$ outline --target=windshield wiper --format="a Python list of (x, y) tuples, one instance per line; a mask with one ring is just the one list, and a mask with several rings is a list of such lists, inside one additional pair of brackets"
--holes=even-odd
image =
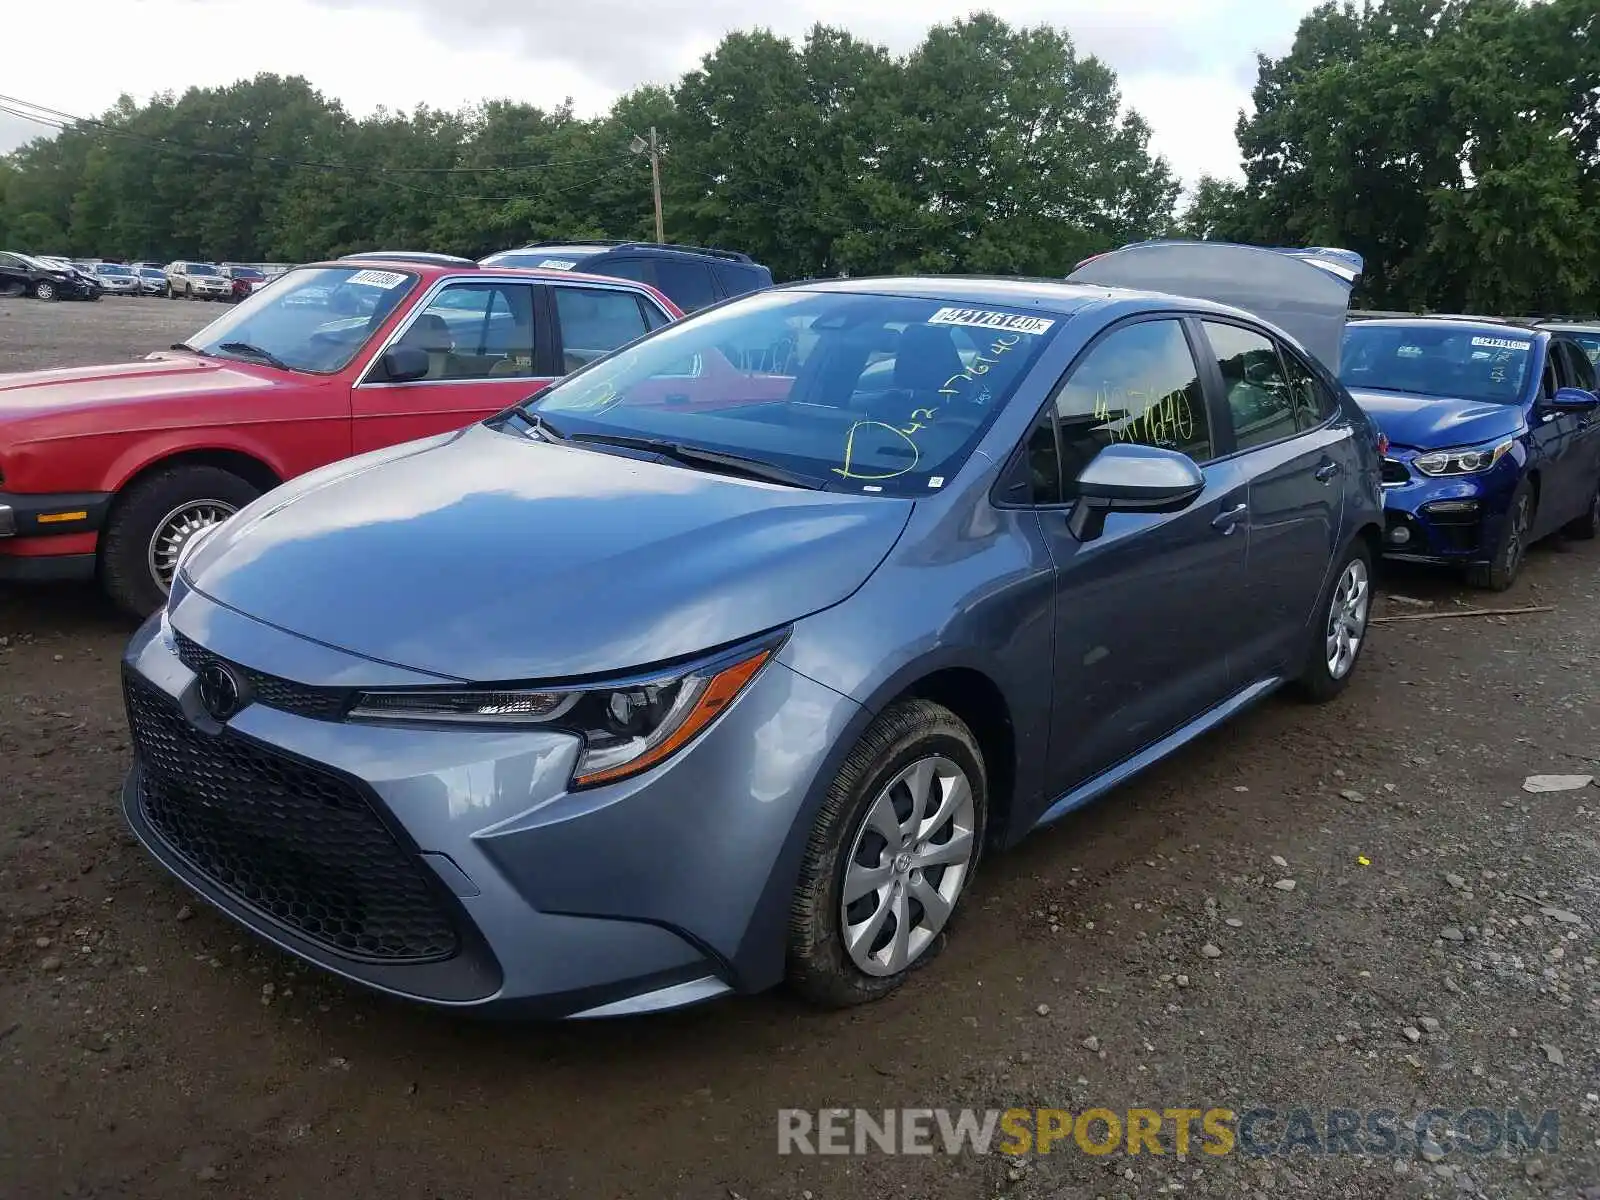
[(241, 354), (258, 359), (278, 369), (287, 370), (292, 369), (282, 360), (270, 352), (246, 342), (238, 341), (231, 341), (218, 344), (218, 349), (236, 354)]
[(822, 481), (772, 465), (763, 461), (731, 453), (688, 445), (664, 439), (619, 434), (597, 433), (576, 433), (569, 440), (574, 442), (610, 445), (653, 453), (690, 467), (711, 466), (728, 473), (804, 489), (819, 490), (824, 486)]
[(197, 348), (187, 343), (180, 342), (171, 344), (168, 349), (187, 352), (202, 356), (209, 356), (207, 352)]

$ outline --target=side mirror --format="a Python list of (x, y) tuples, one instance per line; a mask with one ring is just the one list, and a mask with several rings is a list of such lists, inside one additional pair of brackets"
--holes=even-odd
[(1564, 387), (1557, 390), (1549, 406), (1555, 410), (1574, 412), (1590, 411), (1600, 406), (1600, 396), (1580, 388), (1572, 387)]
[(427, 352), (419, 348), (408, 346), (393, 346), (384, 353), (382, 361), (386, 382), (408, 382), (423, 378), (429, 371), (431, 361)]
[(1078, 501), (1072, 512), (1068, 528), (1081, 541), (1091, 541), (1102, 535), (1106, 514), (1113, 512), (1167, 513), (1181, 511), (1205, 490), (1205, 478), (1193, 460), (1179, 452), (1134, 444), (1114, 444), (1104, 448), (1080, 473), (1076, 481)]

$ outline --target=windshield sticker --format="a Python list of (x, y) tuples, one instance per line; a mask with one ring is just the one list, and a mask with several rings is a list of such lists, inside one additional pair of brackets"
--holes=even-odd
[(541, 268), (563, 270), (569, 270), (577, 265), (576, 260), (553, 258), (543, 260), (537, 265)]
[(1531, 348), (1532, 342), (1500, 338), (1475, 336), (1471, 340), (1472, 346), (1509, 350), (1521, 350), (1525, 351)]
[(941, 488), (945, 481), (944, 476), (932, 476), (928, 482), (928, 487), (931, 489)]
[(399, 273), (377, 270), (361, 270), (352, 275), (347, 282), (354, 284), (372, 286), (387, 290), (395, 288), (406, 282), (407, 276)]
[(1043, 334), (1053, 327), (1054, 320), (1026, 316), (996, 311), (956, 307), (943, 307), (934, 313), (928, 320), (927, 324), (973, 327), (1032, 334)]

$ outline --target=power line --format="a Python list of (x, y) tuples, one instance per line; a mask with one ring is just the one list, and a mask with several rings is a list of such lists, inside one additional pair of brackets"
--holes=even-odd
[(412, 174), (477, 174), (540, 170), (554, 167), (618, 161), (619, 154), (581, 158), (532, 161), (491, 166), (412, 167), (366, 167), (355, 164), (304, 160), (184, 145), (167, 138), (137, 133), (97, 119), (84, 117), (16, 97), (0, 94), (0, 111), (60, 131), (71, 131), (74, 126), (87, 126), (121, 138), (202, 157), (268, 162), (277, 165), (340, 171), (358, 171), (371, 175)]

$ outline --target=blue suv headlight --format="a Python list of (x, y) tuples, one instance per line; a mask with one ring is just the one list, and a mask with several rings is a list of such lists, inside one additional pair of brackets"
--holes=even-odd
[(1420, 455), (1413, 459), (1413, 465), (1422, 473), (1431, 477), (1477, 474), (1490, 470), (1510, 451), (1515, 443), (1515, 438), (1507, 438), (1495, 444), (1469, 448), (1435, 451)]

